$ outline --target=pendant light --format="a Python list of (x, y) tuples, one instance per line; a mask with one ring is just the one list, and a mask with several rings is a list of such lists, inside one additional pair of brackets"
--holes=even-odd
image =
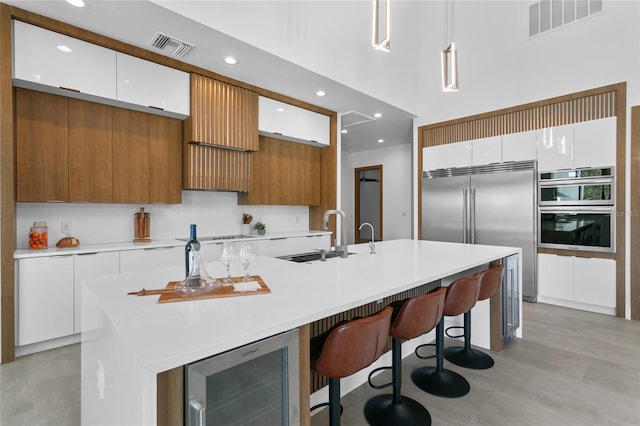
[[(375, 49), (390, 52), (390, 4), (391, 0), (373, 0), (373, 31), (372, 44)], [(383, 26), (380, 25), (382, 21)], [(383, 4), (381, 8), (381, 3)]]
[(442, 90), (445, 92), (454, 92), (459, 90), (458, 81), (457, 50), (453, 40), (454, 36), (454, 15), (453, 0), (445, 0), (445, 12), (444, 35), (444, 43), (446, 47), (441, 51), (442, 83)]

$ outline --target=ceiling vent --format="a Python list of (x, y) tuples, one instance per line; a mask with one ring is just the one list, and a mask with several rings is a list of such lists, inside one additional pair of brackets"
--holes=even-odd
[(154, 36), (149, 44), (154, 47), (160, 50), (165, 51), (174, 56), (178, 57), (182, 57), (186, 55), (196, 45), (189, 43), (185, 42), (175, 38), (159, 32), (157, 32)]
[(349, 111), (341, 114), (341, 125), (343, 129), (373, 121), (377, 121), (375, 118), (355, 111)]

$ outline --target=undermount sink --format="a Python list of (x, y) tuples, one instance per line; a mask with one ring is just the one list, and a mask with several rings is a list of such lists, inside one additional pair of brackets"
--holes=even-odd
[[(320, 260), (322, 256), (320, 252), (309, 252), (311, 253), (306, 253), (291, 255), (277, 257), (280, 259), (286, 260), (298, 263), (302, 263)], [(326, 253), (325, 257), (328, 259), (330, 258), (339, 257), (340, 253), (332, 251)], [(355, 253), (348, 253), (349, 256)]]

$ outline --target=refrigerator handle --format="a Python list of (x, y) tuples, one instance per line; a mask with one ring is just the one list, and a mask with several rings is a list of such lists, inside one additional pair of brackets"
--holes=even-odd
[(470, 243), (475, 245), (475, 205), (476, 189), (471, 187), (470, 200)]
[(467, 243), (468, 241), (467, 235), (468, 223), (467, 212), (468, 214), (468, 190), (467, 188), (463, 188), (463, 222), (462, 226), (463, 232), (463, 243)]

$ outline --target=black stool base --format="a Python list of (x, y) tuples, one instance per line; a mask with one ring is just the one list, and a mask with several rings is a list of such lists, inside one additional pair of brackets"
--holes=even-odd
[(427, 426), (431, 425), (431, 416), (425, 407), (418, 402), (405, 396), (401, 396), (401, 403), (397, 404), (393, 402), (393, 395), (389, 394), (379, 395), (367, 401), (364, 408), (364, 415), (369, 425), (376, 426)]
[(422, 367), (413, 371), (411, 377), (414, 384), (424, 391), (433, 395), (449, 398), (457, 398), (466, 395), (470, 390), (470, 386), (467, 380), (461, 375), (450, 370), (444, 369), (440, 372), (434, 367)]
[(460, 347), (447, 347), (444, 351), (444, 355), (447, 360), (456, 365), (467, 368), (479, 370), (491, 368), (494, 364), (493, 358), (484, 352), (472, 348)]

